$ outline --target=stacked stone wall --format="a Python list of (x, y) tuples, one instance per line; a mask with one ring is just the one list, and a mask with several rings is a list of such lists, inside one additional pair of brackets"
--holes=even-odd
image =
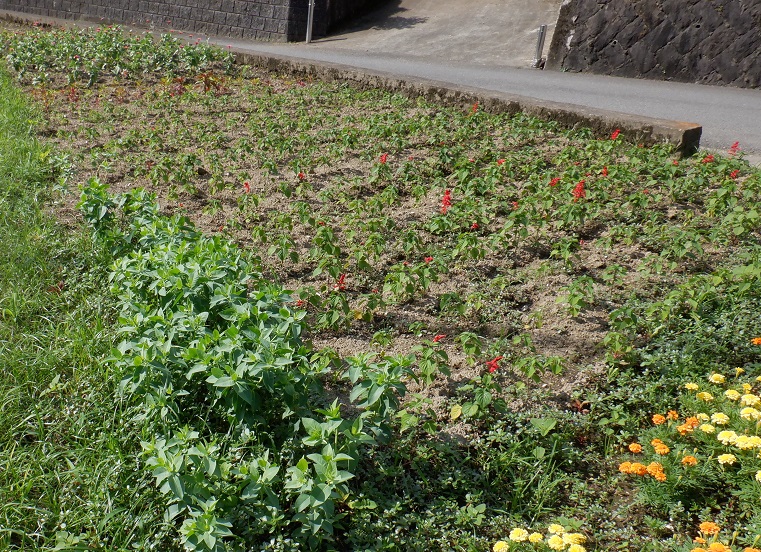
[[(309, 0), (0, 0), (0, 9), (25, 13), (32, 15), (77, 20), (126, 24), (150, 28), (183, 30), (188, 32), (208, 35), (271, 41), (288, 41), (303, 40), (305, 36)], [(379, 3), (383, 0), (316, 0), (314, 36), (321, 36), (347, 19)]]
[(639, 77), (755, 88), (761, 87), (761, 0), (566, 0), (561, 8), (547, 60), (547, 68), (631, 77)]

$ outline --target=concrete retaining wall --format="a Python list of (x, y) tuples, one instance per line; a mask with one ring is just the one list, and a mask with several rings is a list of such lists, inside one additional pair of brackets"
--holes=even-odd
[[(308, 0), (0, 0), (0, 9), (21, 12), (33, 15), (100, 22), (127, 24), (160, 29), (176, 29), (200, 34), (272, 41), (292, 41), (305, 39), (308, 8)], [(316, 0), (314, 36), (321, 36), (350, 18), (382, 2), (382, 0)]]
[(761, 87), (761, 0), (567, 0), (562, 7), (548, 55), (547, 68), (631, 77), (639, 77), (755, 88)]

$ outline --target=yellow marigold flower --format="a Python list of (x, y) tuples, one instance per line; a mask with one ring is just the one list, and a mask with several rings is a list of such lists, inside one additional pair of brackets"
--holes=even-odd
[(548, 527), (548, 533), (553, 534), (557, 534), (559, 535), (564, 533), (565, 529), (562, 525), (558, 524), (550, 524)]
[(738, 391), (731, 389), (724, 391), (724, 393), (725, 397), (729, 399), (734, 401), (739, 399), (741, 395)]
[(659, 414), (656, 414), (652, 416), (652, 421), (654, 425), (660, 425), (664, 423), (665, 423), (666, 419), (663, 415)]
[(744, 383), (740, 386), (742, 386), (744, 393), (750, 393), (752, 389), (752, 387), (751, 385), (747, 383)]
[(744, 419), (750, 421), (758, 421), (761, 417), (761, 411), (758, 410), (752, 407), (746, 407), (740, 410), (740, 416)]
[(677, 411), (673, 410), (671, 410), (667, 412), (666, 418), (669, 420), (678, 420), (679, 416)]
[(756, 481), (760, 482), (761, 484), (761, 470), (760, 470), (756, 472), (755, 477)]
[(586, 538), (583, 534), (579, 533), (563, 533), (562, 537), (565, 544), (582, 544), (586, 542)]
[(745, 373), (745, 370), (743, 368), (739, 367), (738, 367), (736, 368), (735, 369), (735, 377), (739, 377), (741, 374)]
[(761, 337), (758, 337), (751, 339), (751, 344), (756, 345), (761, 345)]
[(703, 413), (702, 413), (695, 414), (699, 421), (706, 422), (710, 420), (710, 418), (707, 414)]
[(726, 379), (724, 375), (718, 373), (714, 373), (708, 378), (710, 382), (716, 384), (720, 384), (725, 383)]
[(550, 549), (555, 550), (564, 550), (565, 546), (562, 537), (557, 534), (551, 536), (547, 541), (547, 545)]
[(529, 532), (522, 528), (514, 528), (509, 535), (509, 539), (516, 542), (522, 542), (528, 540)]
[(714, 522), (708, 521), (700, 523), (699, 528), (700, 532), (705, 535), (717, 535), (720, 531), (720, 526)]
[(712, 394), (708, 392), (700, 392), (696, 394), (697, 398), (705, 402), (710, 402), (714, 400), (714, 398)]
[(727, 415), (721, 412), (716, 413), (712, 414), (711, 419), (712, 422), (717, 425), (725, 425), (729, 423), (730, 419)]
[(739, 435), (733, 444), (736, 447), (741, 450), (749, 450), (755, 447), (751, 437), (743, 435)]
[(697, 461), (696, 457), (689, 455), (684, 457), (681, 461), (682, 465), (687, 466), (693, 466), (697, 465), (698, 461)]
[(752, 394), (743, 394), (740, 400), (741, 404), (748, 406), (755, 406), (761, 402), (761, 398), (756, 395)]
[(732, 465), (737, 459), (735, 455), (731, 454), (722, 454), (717, 457), (718, 462), (723, 465)]
[(505, 552), (509, 550), (509, 546), (507, 542), (500, 540), (495, 543), (493, 547), (493, 551), (496, 552)]
[(702, 424), (699, 428), (702, 432), (707, 433), (713, 433), (715, 432), (715, 428), (713, 425), (707, 424)]
[(697, 391), (699, 388), (700, 387), (696, 384), (691, 382), (684, 384), (685, 389), (689, 390), (690, 391)]
[(569, 548), (568, 547), (567, 552), (586, 552), (586, 548), (579, 544), (571, 544)]
[(637, 453), (641, 453), (643, 449), (642, 446), (638, 443), (632, 443), (628, 445), (628, 447), (629, 451), (636, 454)]
[(728, 445), (734, 443), (737, 438), (737, 434), (731, 430), (727, 430), (717, 433), (717, 439), (723, 443), (721, 444)]
[(529, 535), (528, 539), (530, 543), (537, 543), (542, 541), (543, 540), (543, 536), (541, 533), (535, 532)]

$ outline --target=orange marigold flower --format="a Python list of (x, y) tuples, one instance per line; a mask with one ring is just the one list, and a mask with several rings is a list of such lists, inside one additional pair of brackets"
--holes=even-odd
[(703, 548), (698, 547), (696, 548), (692, 548), (690, 552), (708, 552)]
[(666, 418), (670, 420), (677, 420), (679, 416), (677, 412), (673, 410), (671, 410), (667, 412)]
[(666, 476), (663, 470), (663, 466), (657, 462), (651, 462), (646, 468), (647, 473), (654, 477), (657, 481), (666, 481)]
[(654, 447), (655, 452), (659, 455), (666, 455), (670, 452), (670, 448), (666, 445), (664, 444), (659, 444)]
[(633, 453), (641, 453), (643, 449), (641, 445), (638, 443), (630, 443), (628, 447), (629, 451)]
[(756, 345), (761, 345), (761, 337), (758, 337), (751, 339), (751, 344)]
[(752, 547), (745, 547), (743, 550), (743, 552), (761, 552), (761, 549), (759, 549)]
[(689, 455), (683, 458), (681, 462), (683, 466), (693, 466), (697, 465), (698, 462), (696, 457)]
[(706, 535), (714, 535), (720, 533), (720, 527), (715, 522), (708, 521), (700, 523), (699, 528), (700, 532)]
[(664, 423), (665, 423), (666, 419), (663, 415), (659, 414), (655, 414), (652, 418), (652, 422), (656, 425), (660, 425)]
[(621, 463), (618, 468), (620, 472), (625, 473), (632, 473), (631, 469), (632, 465), (632, 463), (627, 461), (622, 463)]
[(693, 541), (694, 542), (701, 544), (706, 544), (706, 542), (707, 542), (705, 538), (698, 536), (694, 538)]
[(648, 472), (647, 467), (640, 463), (635, 462), (631, 464), (629, 473), (635, 474), (639, 476), (645, 476)]
[(691, 433), (694, 429), (700, 425), (699, 419), (696, 417), (690, 417), (686, 419), (685, 423), (681, 425), (676, 428), (678, 432), (682, 435), (689, 433)]
[(715, 542), (710, 544), (708, 548), (708, 552), (732, 552), (732, 549), (728, 546), (722, 543), (719, 542)]

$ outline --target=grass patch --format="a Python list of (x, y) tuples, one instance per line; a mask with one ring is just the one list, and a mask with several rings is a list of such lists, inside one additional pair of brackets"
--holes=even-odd
[[(116, 551), (133, 542), (140, 516), (153, 509), (143, 484), (135, 472), (135, 443), (126, 438), (124, 412), (109, 371), (98, 362), (113, 338), (114, 304), (108, 295), (104, 263), (107, 258), (85, 233), (61, 226), (45, 211), (55, 196), (51, 191), (50, 151), (39, 143), (35, 136), (41, 114), (30, 105), (5, 71), (0, 74), (0, 232), (3, 236), (0, 260), (0, 421), (0, 547), (7, 550), (51, 549), (58, 543), (76, 544), (81, 529), (90, 539)], [(69, 536), (67, 527), (77, 527), (77, 532)], [(152, 524), (160, 524), (160, 519), (152, 518)]]

